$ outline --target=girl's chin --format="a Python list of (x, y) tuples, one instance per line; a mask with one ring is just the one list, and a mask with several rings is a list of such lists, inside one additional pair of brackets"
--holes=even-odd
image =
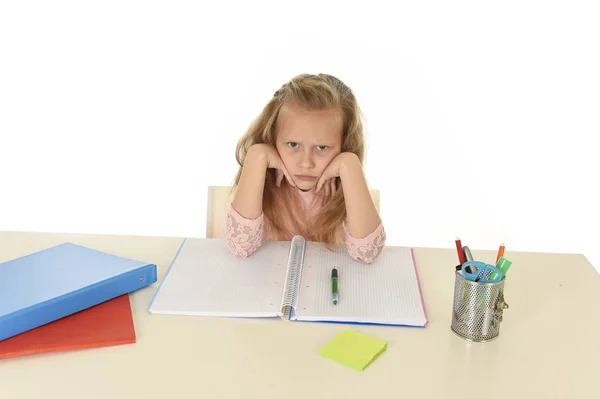
[(296, 185), (299, 190), (306, 192), (310, 191), (316, 188), (316, 182), (308, 182), (296, 181)]

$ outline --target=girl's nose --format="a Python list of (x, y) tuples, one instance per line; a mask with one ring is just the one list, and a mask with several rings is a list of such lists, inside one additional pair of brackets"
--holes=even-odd
[(302, 168), (310, 169), (314, 167), (315, 166), (312, 155), (309, 150), (308, 152), (303, 153), (302, 157), (301, 158), (299, 166)]

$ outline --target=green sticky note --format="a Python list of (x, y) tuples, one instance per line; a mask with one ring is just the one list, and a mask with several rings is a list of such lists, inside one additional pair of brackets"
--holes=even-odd
[(376, 339), (348, 329), (345, 329), (333, 339), (319, 350), (320, 355), (360, 371), (364, 370), (371, 363), (382, 353), (387, 349), (387, 342)]

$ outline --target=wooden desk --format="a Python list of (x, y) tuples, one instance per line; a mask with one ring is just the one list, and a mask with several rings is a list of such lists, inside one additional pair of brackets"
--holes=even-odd
[[(358, 372), (319, 356), (316, 351), (346, 326), (315, 323), (292, 323), (275, 320), (223, 319), (149, 314), (146, 309), (159, 283), (131, 294), (138, 343), (130, 345), (40, 355), (0, 360), (0, 399), (54, 398), (254, 398), (373, 398), (377, 397), (452, 398), (519, 398), (540, 395), (544, 398), (600, 398), (600, 277), (582, 255), (506, 252), (513, 262), (504, 293), (510, 308), (505, 310), (499, 338), (489, 343), (468, 343), (450, 331), (456, 250), (416, 248), (415, 252), (430, 323), (426, 328), (351, 326), (355, 330), (388, 341), (388, 350), (364, 372)], [(119, 255), (158, 264), (160, 282), (183, 239), (178, 238), (72, 235), (0, 232), (0, 263), (66, 241), (70, 241)], [(474, 250), (474, 258), (493, 259), (495, 253)]]

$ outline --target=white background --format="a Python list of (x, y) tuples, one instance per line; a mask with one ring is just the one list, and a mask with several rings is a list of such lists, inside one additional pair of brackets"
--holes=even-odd
[(341, 78), (354, 89), (366, 118), (368, 153), (365, 169), (371, 187), (381, 190), (381, 212), (390, 245), (453, 247), (456, 235), (474, 249), (495, 249), (503, 241), (509, 250), (583, 253), (600, 271), (598, 173), (600, 166), (597, 141), (600, 130), (600, 14), (594, 1), (468, 1), (405, 2), (392, 6), (382, 2), (292, 2), (270, 1), (227, 2), (139, 1), (100, 1), (4, 2), (0, 5), (0, 230), (13, 230), (205, 237), (207, 186), (230, 184), (237, 170), (234, 151), (238, 139), (278, 87), (295, 74), (325, 72)]

